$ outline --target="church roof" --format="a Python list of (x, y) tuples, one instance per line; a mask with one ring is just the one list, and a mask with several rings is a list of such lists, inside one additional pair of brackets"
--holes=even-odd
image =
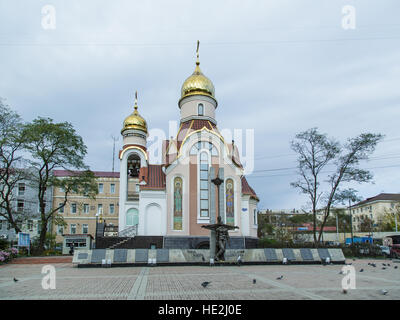
[(164, 190), (166, 185), (166, 178), (165, 174), (162, 169), (163, 165), (150, 165), (146, 168), (141, 168), (141, 171), (139, 175), (141, 180), (142, 178), (142, 174), (144, 175), (145, 179), (146, 185), (141, 185), (140, 189), (145, 190)]
[(258, 200), (259, 200), (258, 196), (257, 195), (250, 185), (249, 185), (247, 180), (244, 175), (241, 179), (242, 187), (242, 194), (245, 195), (250, 195), (250, 197), (255, 199)]

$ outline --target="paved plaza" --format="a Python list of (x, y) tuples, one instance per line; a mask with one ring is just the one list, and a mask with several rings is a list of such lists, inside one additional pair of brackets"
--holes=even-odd
[[(180, 300), (218, 300), (222, 299), (235, 300), (283, 299), (306, 300), (349, 299), (376, 299), (391, 300), (400, 298), (400, 264), (389, 260), (348, 260), (356, 269), (356, 289), (348, 290), (348, 294), (343, 294), (341, 284), (344, 276), (339, 273), (344, 265), (260, 265), (219, 267), (195, 266), (84, 268), (78, 268), (61, 260), (53, 265), (56, 271), (56, 289), (42, 289), (42, 280), (45, 275), (41, 273), (44, 264), (35, 263), (27, 264), (9, 264), (0, 266), (0, 299), (78, 299), (155, 300), (165, 299)], [(200, 285), (205, 281), (211, 282), (205, 289)], [(384, 271), (382, 263), (391, 264)], [(367, 264), (373, 262), (377, 264), (376, 268)], [(382, 289), (389, 291), (386, 295), (381, 294)], [(284, 279), (277, 280), (282, 274)], [(20, 281), (14, 282), (14, 277)]]

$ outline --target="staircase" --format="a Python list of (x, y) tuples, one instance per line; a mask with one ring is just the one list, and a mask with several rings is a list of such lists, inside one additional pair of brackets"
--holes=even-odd
[(130, 240), (130, 238), (126, 238), (126, 239), (120, 241), (109, 247), (107, 248), (110, 249), (114, 249), (119, 246), (123, 245), (125, 243)]
[(135, 237), (137, 234), (138, 225), (133, 225), (135, 226), (131, 226), (119, 232), (118, 236), (121, 237)]

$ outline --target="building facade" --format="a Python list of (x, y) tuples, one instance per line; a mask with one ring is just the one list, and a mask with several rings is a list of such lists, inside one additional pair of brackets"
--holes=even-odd
[[(119, 198), (119, 173), (107, 172), (98, 172), (94, 172), (98, 186), (99, 192), (95, 199), (91, 199), (82, 195), (72, 194), (68, 196), (67, 204), (57, 212), (62, 217), (67, 226), (60, 226), (53, 224), (53, 231), (56, 235), (56, 243), (63, 243), (63, 235), (90, 235), (95, 239), (96, 229), (96, 221), (104, 221), (109, 225), (118, 226)], [(64, 191), (60, 188), (54, 188), (53, 193), (53, 207), (55, 208), (60, 206), (64, 199)], [(53, 175), (59, 178), (67, 177), (70, 173), (65, 170), (54, 170)]]
[[(37, 196), (37, 188), (32, 181), (26, 180), (21, 180), (13, 191), (13, 206), (15, 213), (15, 217), (19, 217), (21, 221), (18, 224), (22, 232), (30, 234), (30, 239), (32, 240), (39, 236), (40, 232), (40, 213), (39, 202)], [(4, 216), (0, 216), (0, 237), (8, 241), (17, 241), (17, 235), (14, 228), (13, 229)], [(50, 189), (45, 192), (46, 209), (52, 210), (52, 190)]]
[[(198, 54), (194, 72), (182, 85), (181, 96), (178, 105), (180, 112), (180, 125), (177, 135), (163, 142), (163, 160), (161, 165), (150, 164), (147, 149), (148, 126), (146, 121), (138, 112), (137, 96), (135, 101), (133, 113), (125, 119), (121, 133), (123, 137), (123, 147), (119, 154), (120, 162), (120, 189), (118, 226), (120, 232), (132, 230), (136, 235), (147, 236), (164, 236), (170, 238), (188, 239), (192, 237), (209, 237), (209, 232), (200, 226), (211, 223), (211, 213), (214, 209), (225, 223), (240, 227), (231, 233), (231, 237), (257, 238), (257, 204), (259, 200), (255, 192), (249, 185), (244, 174), (244, 170), (239, 158), (238, 150), (233, 141), (228, 143), (218, 130), (216, 115), (217, 102), (213, 83), (201, 72)], [(217, 177), (211, 175), (212, 167), (222, 181), (218, 192), (211, 181)]]
[(353, 222), (353, 226), (354, 230), (359, 231), (362, 221), (367, 218), (372, 220), (372, 228), (378, 226), (379, 226), (382, 216), (386, 212), (393, 213), (397, 212), (397, 208), (400, 204), (400, 194), (382, 193), (378, 195), (367, 199), (356, 204), (351, 207), (351, 211)]

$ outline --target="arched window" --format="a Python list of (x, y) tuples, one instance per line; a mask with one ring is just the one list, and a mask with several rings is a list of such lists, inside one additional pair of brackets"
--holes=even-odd
[(208, 181), (209, 161), (207, 152), (201, 152), (200, 155), (200, 162), (199, 164), (200, 168), (199, 173), (200, 195), (200, 217), (202, 218), (209, 217), (209, 209), (208, 194), (209, 190)]
[(200, 103), (199, 105), (198, 103), (198, 114), (199, 116), (203, 116), (204, 114), (204, 105)]
[(183, 216), (182, 203), (183, 185), (182, 180), (179, 176), (174, 179), (174, 201), (173, 222), (173, 229), (176, 230), (182, 230), (183, 226), (182, 224)]
[(128, 210), (126, 214), (126, 225), (127, 227), (137, 225), (139, 222), (138, 210), (134, 208), (132, 208)]
[(190, 151), (190, 155), (196, 155), (203, 150), (208, 150), (211, 154), (213, 156), (218, 156), (218, 152), (217, 148), (210, 142), (200, 141), (193, 145)]
[(226, 224), (231, 225), (233, 226), (235, 222), (234, 219), (234, 183), (232, 179), (227, 179), (226, 182), (226, 209)]

